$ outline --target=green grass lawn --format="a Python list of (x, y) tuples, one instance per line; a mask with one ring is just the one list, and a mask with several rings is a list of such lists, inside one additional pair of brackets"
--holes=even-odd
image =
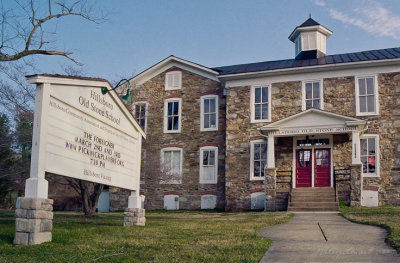
[(84, 218), (81, 214), (62, 212), (56, 212), (53, 222), (53, 242), (39, 245), (26, 247), (17, 247), (12, 245), (14, 233), (14, 215), (13, 211), (0, 210), (0, 262), (161, 262), (165, 263), (172, 262), (258, 262), (272, 242), (263, 238), (258, 234), (258, 230), (264, 227), (286, 222), (291, 218), (291, 214), (284, 212), (267, 213), (261, 212), (227, 213), (195, 211), (146, 211), (146, 226), (123, 227), (123, 213), (115, 213), (99, 214), (92, 218)]
[(348, 219), (354, 222), (375, 225), (380, 226), (386, 228), (389, 232), (386, 242), (394, 248), (400, 253), (400, 207), (387, 206), (383, 207), (351, 207), (341, 206), (340, 211), (343, 216)]

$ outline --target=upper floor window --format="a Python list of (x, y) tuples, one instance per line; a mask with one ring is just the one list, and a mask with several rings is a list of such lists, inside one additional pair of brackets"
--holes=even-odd
[(200, 130), (203, 131), (214, 131), (218, 130), (218, 96), (216, 95), (207, 95), (201, 97), (201, 126)]
[(255, 141), (250, 142), (250, 154), (251, 158), (250, 163), (250, 179), (253, 180), (260, 180), (264, 178), (264, 169), (267, 164), (267, 143), (263, 140), (259, 140)]
[(162, 172), (160, 180), (160, 183), (167, 184), (181, 184), (182, 178), (182, 149), (180, 148), (175, 147), (172, 147), (168, 148), (162, 149), (161, 154), (162, 168)]
[(323, 109), (323, 96), (322, 81), (306, 81), (304, 82), (303, 83), (303, 94), (302, 109), (305, 110), (312, 108)]
[(374, 115), (378, 114), (378, 93), (377, 80), (375, 76), (370, 76), (366, 77), (356, 77), (355, 85), (356, 87), (356, 112), (358, 116), (369, 115)]
[(364, 176), (379, 176), (379, 139), (378, 135), (365, 135), (360, 138), (360, 151), (361, 149), (360, 157), (362, 165), (362, 172)]
[(148, 111), (147, 103), (145, 102), (135, 102), (133, 108), (134, 106), (134, 116), (137, 121), (143, 129), (145, 131), (146, 131), (147, 117), (147, 109)]
[(166, 99), (164, 103), (164, 133), (179, 133), (181, 130), (181, 99), (179, 98), (174, 98), (170, 99)]
[(174, 90), (181, 89), (182, 77), (182, 72), (180, 71), (170, 71), (172, 72), (167, 72), (165, 75), (165, 90)]
[(251, 122), (266, 122), (270, 121), (271, 117), (271, 92), (269, 84), (264, 86), (253, 86), (251, 89)]
[(205, 147), (201, 147), (200, 150), (200, 183), (216, 184), (217, 182), (218, 160), (218, 148), (213, 146), (207, 146)]

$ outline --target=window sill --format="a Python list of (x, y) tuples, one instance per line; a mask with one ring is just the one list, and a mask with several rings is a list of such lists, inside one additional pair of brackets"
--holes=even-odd
[(271, 122), (271, 120), (270, 119), (267, 119), (263, 120), (251, 120), (250, 124), (251, 122), (251, 124), (258, 123), (264, 123)]
[(181, 87), (177, 88), (169, 88), (165, 87), (165, 91), (177, 90), (181, 90)]
[(218, 128), (200, 128), (201, 133), (202, 132), (213, 131), (218, 131)]
[(164, 130), (164, 133), (181, 133), (181, 132), (179, 129), (178, 131), (172, 130), (173, 131)]
[(259, 177), (261, 178), (257, 177), (252, 177), (251, 176), (250, 181), (264, 181), (264, 177)]
[(360, 117), (365, 116), (379, 116), (379, 113), (356, 113), (356, 116), (362, 116)]
[(362, 177), (365, 178), (380, 178), (380, 176), (375, 174), (362, 174)]

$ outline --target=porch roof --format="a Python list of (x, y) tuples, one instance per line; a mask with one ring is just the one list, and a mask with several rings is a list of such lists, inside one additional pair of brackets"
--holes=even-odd
[(270, 135), (280, 137), (299, 135), (305, 134), (309, 135), (314, 134), (327, 134), (350, 133), (354, 131), (360, 131), (366, 128), (367, 122), (363, 120), (334, 113), (322, 110), (312, 108), (277, 121), (260, 128), (259, 129), (262, 135)]

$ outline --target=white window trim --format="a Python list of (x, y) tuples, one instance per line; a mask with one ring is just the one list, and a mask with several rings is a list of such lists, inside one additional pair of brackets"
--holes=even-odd
[(136, 105), (141, 104), (145, 104), (146, 109), (145, 116), (145, 128), (144, 130), (146, 134), (147, 132), (147, 128), (148, 124), (147, 121), (148, 111), (148, 107), (149, 103), (146, 101), (138, 101), (133, 103), (133, 116), (136, 117)]
[(161, 157), (160, 155), (161, 163), (160, 168), (163, 169), (164, 163), (164, 152), (167, 151), (180, 151), (180, 160), (179, 175), (180, 179), (178, 180), (170, 181), (166, 181), (160, 180), (160, 184), (182, 184), (182, 174), (183, 156), (183, 152), (182, 148), (176, 147), (170, 147), (166, 148), (163, 148), (161, 151)]
[[(264, 180), (264, 177), (255, 177), (254, 174), (254, 144), (261, 143), (265, 143), (267, 146), (267, 150), (268, 148), (268, 144), (266, 140), (260, 139), (258, 140), (256, 140), (250, 141), (250, 180), (253, 181), (257, 181)], [(263, 167), (262, 169), (264, 169)], [(268, 160), (267, 161), (268, 163)]]
[[(182, 83), (182, 72), (180, 71), (170, 71), (165, 74), (165, 90), (177, 90), (181, 89)], [(178, 75), (179, 79), (179, 86), (177, 87), (171, 86), (173, 87), (168, 86), (168, 80), (171, 76), (172, 78), (176, 75)]]
[[(212, 146), (205, 146), (200, 148), (200, 153), (199, 164), (200, 168), (199, 175), (199, 180), (200, 184), (217, 184), (218, 176), (218, 147)], [(215, 152), (215, 158), (214, 162), (215, 164), (215, 173), (216, 175), (214, 180), (204, 180), (203, 177), (203, 155), (203, 151), (205, 151), (206, 150), (214, 150)]]
[[(361, 171), (362, 177), (380, 177), (380, 148), (379, 135), (375, 134), (365, 134), (360, 136), (360, 140), (363, 139), (371, 138), (375, 138), (375, 144), (376, 142), (375, 149), (375, 173), (363, 173), (363, 168), (361, 168)], [(361, 155), (361, 150), (360, 153)], [(361, 146), (361, 143), (360, 144)]]
[(319, 79), (320, 80), (306, 80), (302, 81), (302, 111), (306, 110), (306, 83), (319, 82), (320, 102), (320, 109), (322, 110), (324, 109), (323, 84), (323, 80)]
[[(376, 73), (375, 75), (355, 76), (355, 98), (356, 112), (356, 116), (370, 116), (379, 115), (379, 92), (378, 79)], [(360, 112), (359, 97), (359, 79), (367, 78), (371, 78), (372, 76), (374, 83), (375, 104), (375, 112)]]
[[(262, 85), (255, 85), (251, 86), (250, 106), (251, 112), (251, 123), (255, 123), (270, 122), (271, 120), (271, 93), (272, 85), (270, 84), (266, 84)], [(255, 99), (255, 88), (259, 88), (261, 87), (268, 87), (268, 119), (259, 120), (255, 120), (255, 109), (254, 105)]]
[[(164, 100), (164, 133), (179, 133), (181, 132), (182, 118), (181, 110), (182, 108), (182, 99), (180, 98), (170, 98)], [(179, 102), (179, 123), (178, 130), (168, 130), (168, 103), (170, 102), (174, 102), (177, 101)]]
[[(200, 120), (200, 131), (218, 131), (218, 127), (219, 109), (219, 100), (218, 95), (203, 95), (205, 96), (201, 96), (201, 101)], [(216, 127), (212, 128), (204, 128), (204, 99), (214, 98), (216, 102)]]

